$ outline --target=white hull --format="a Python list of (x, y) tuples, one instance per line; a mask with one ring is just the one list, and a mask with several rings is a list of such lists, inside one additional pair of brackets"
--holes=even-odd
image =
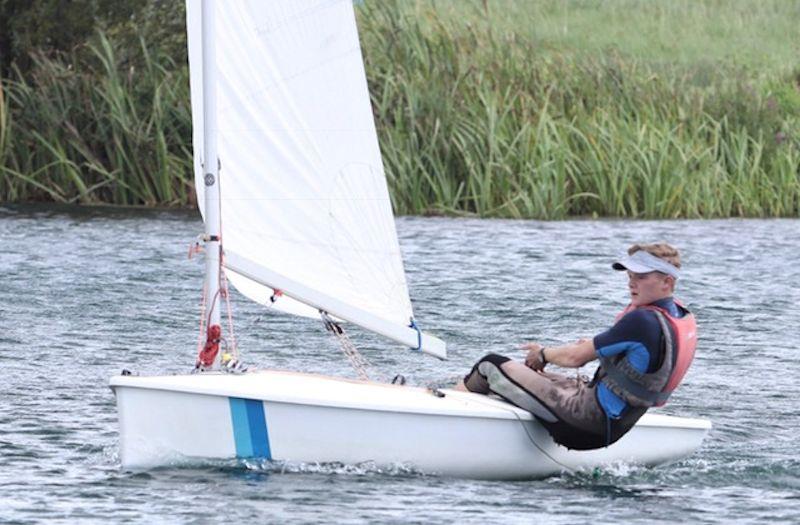
[(213, 373), (177, 376), (115, 376), (110, 383), (116, 395), (120, 424), (121, 462), (127, 468), (143, 468), (190, 460), (259, 457), (272, 460), (308, 463), (338, 462), (348, 464), (371, 462), (381, 466), (403, 464), (425, 473), (484, 479), (526, 479), (622, 461), (651, 466), (684, 458), (697, 449), (712, 425), (706, 420), (646, 414), (628, 434), (610, 447), (591, 451), (571, 451), (554, 443), (545, 429), (528, 413), (499, 400), (475, 394), (444, 390), (445, 397), (437, 397), (427, 389), (357, 381), (291, 372), (260, 371), (239, 375)]

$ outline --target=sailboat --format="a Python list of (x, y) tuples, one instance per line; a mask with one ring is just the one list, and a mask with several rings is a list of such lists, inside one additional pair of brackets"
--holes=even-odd
[(233, 348), (220, 350), (224, 324), (221, 315), (228, 280), (247, 298), (284, 313), (322, 318), (357, 364), (357, 352), (342, 331), (350, 322), (422, 354), (446, 359), (446, 343), (419, 328), (412, 309), (370, 103), (352, 0), (187, 0), (187, 14), (196, 188), (204, 224), (205, 280), (202, 342), (195, 374), (142, 376), (125, 372), (109, 380), (116, 397), (120, 430), (120, 458), (124, 468), (141, 468), (185, 462), (247, 458), (276, 462), (404, 465), (424, 473), (484, 479), (527, 479), (617, 462), (656, 465), (684, 458), (697, 449), (710, 428), (710, 421), (647, 413), (625, 437), (607, 448), (577, 452), (558, 445), (531, 414), (500, 399), (459, 391), (350, 379), (279, 370), (243, 370)]

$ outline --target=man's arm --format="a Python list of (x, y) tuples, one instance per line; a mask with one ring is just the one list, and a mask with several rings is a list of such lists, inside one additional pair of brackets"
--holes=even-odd
[[(547, 347), (542, 355), (543, 346), (538, 343), (526, 343), (522, 348), (529, 351), (525, 361), (526, 365), (535, 370), (539, 370), (543, 369), (545, 364), (550, 363), (569, 368), (577, 368), (597, 358), (594, 343), (592, 339), (581, 339), (574, 343), (556, 347)], [(541, 361), (543, 356), (546, 361)]]
[[(643, 310), (634, 310), (626, 315), (607, 330), (591, 339), (580, 339), (576, 343), (555, 347), (547, 347), (544, 352), (544, 362), (541, 353), (542, 345), (533, 342), (525, 344), (521, 347), (529, 351), (525, 361), (526, 365), (535, 370), (542, 370), (547, 363), (551, 363), (568, 368), (577, 368), (597, 358), (596, 348), (606, 349), (615, 343), (629, 341), (640, 342), (648, 348), (647, 333), (660, 334), (660, 326), (657, 319), (653, 313)], [(650, 346), (658, 345), (657, 341)], [(604, 353), (606, 357), (612, 354)]]

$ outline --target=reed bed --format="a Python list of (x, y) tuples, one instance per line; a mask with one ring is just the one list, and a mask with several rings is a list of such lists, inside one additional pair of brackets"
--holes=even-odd
[(32, 74), (3, 81), (0, 108), (0, 192), (6, 201), (51, 201), (82, 204), (107, 203), (122, 205), (186, 205), (194, 199), (191, 151), (191, 124), (187, 67), (167, 56), (154, 54), (142, 40), (138, 49), (118, 50), (104, 34), (99, 34), (95, 43), (87, 45), (87, 58), (77, 61), (78, 54), (51, 59), (36, 55)]
[[(612, 48), (590, 50), (587, 42), (543, 40), (530, 33), (518, 3), (476, 3), (455, 12), (452, 3), (415, 3), (413, 9), (402, 3), (367, 3), (361, 28), (383, 153), (395, 206), (400, 213), (476, 214), (480, 216), (555, 219), (576, 215), (662, 218), (670, 217), (797, 216), (800, 211), (800, 72), (776, 63), (758, 68), (748, 61), (704, 60), (682, 54), (682, 61), (644, 60)], [(706, 23), (726, 7), (699, 1), (664, 15), (694, 20), (695, 4), (706, 10)], [(658, 6), (676, 6), (677, 2), (652, 3), (609, 2), (604, 9), (633, 12)], [(558, 4), (538, 1), (534, 7), (545, 20), (558, 19)], [(743, 14), (730, 9), (728, 24), (740, 25)], [(793, 18), (773, 3), (774, 14), (749, 15)], [(538, 22), (528, 26), (548, 27), (556, 25)]]
[[(762, 36), (800, 22), (800, 9), (796, 3), (724, 4), (715, 1), (646, 3), (538, 2), (526, 12), (527, 2), (386, 2), (360, 3), (358, 16), (371, 96), (394, 207), (398, 214), (463, 214), (491, 217), (558, 219), (572, 216), (663, 217), (798, 216), (800, 212), (800, 70), (792, 60), (795, 42), (784, 53), (775, 37), (763, 43), (771, 59), (767, 60), (745, 45), (735, 60), (723, 55), (736, 42), (733, 33), (748, 41), (758, 37), (745, 22), (754, 17), (772, 26)], [(141, 40), (139, 49), (124, 49), (101, 34), (89, 47), (91, 60), (38, 58), (33, 75), (3, 81), (0, 101), (0, 194), (9, 201), (42, 200), (88, 203), (183, 205), (192, 203), (191, 122), (185, 57), (167, 56)], [(716, 41), (704, 33), (674, 50), (655, 37), (650, 40), (660, 51), (640, 49), (646, 35), (614, 47), (576, 30), (595, 21), (597, 35), (614, 34), (608, 16), (630, 17), (650, 35), (670, 35), (665, 19), (687, 27), (686, 41), (694, 25), (717, 21)]]

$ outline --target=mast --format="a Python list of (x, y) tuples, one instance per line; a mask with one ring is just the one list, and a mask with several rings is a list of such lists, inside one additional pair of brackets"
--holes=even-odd
[(205, 229), (205, 291), (207, 300), (206, 335), (207, 341), (204, 350), (201, 354), (202, 366), (211, 367), (215, 362), (221, 336), (220, 315), (220, 256), (221, 252), (220, 235), (220, 206), (219, 163), (217, 153), (216, 57), (215, 42), (214, 0), (202, 0), (201, 29), (202, 46), (203, 124), (204, 141), (203, 164), (205, 191), (204, 203)]

